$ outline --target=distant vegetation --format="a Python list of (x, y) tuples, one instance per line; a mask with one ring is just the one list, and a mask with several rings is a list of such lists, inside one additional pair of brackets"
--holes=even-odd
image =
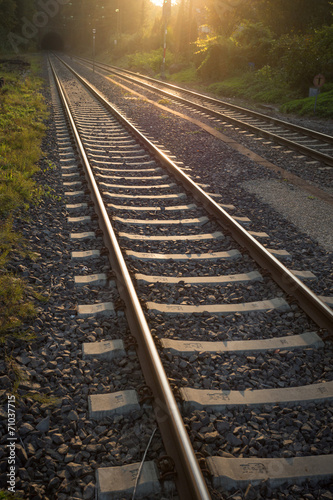
[[(333, 81), (333, 2), (326, 0), (233, 0), (171, 0), (166, 0), (165, 5), (171, 7), (162, 9), (148, 0), (87, 0), (83, 2), (60, 0), (37, 2), (33, 0), (0, 0), (0, 9), (3, 14), (0, 19), (0, 50), (14, 50), (18, 52), (35, 49), (41, 46), (55, 49), (61, 35), (64, 47), (74, 52), (92, 56), (92, 28), (96, 29), (95, 52), (97, 58), (156, 76), (162, 73), (169, 79), (204, 86), (223, 96), (236, 96), (267, 103), (282, 104), (285, 111), (311, 113), (313, 98), (307, 98), (314, 76), (320, 73), (325, 75), (326, 83), (318, 100), (317, 115), (332, 118), (330, 85)], [(163, 48), (165, 27), (167, 27), (165, 68), (162, 68)], [(57, 33), (57, 37), (42, 38), (42, 30)], [(294, 103), (298, 99), (304, 100), (299, 106)], [(294, 101), (289, 107), (285, 103), (289, 100)]]
[[(201, 86), (221, 96), (246, 98), (253, 101), (283, 106), (281, 111), (312, 115), (314, 107), (314, 97), (308, 98), (315, 74), (325, 74), (326, 82), (318, 95), (316, 115), (325, 118), (333, 118), (333, 97), (332, 93), (333, 75), (333, 3), (325, 0), (318, 0), (314, 8), (313, 0), (239, 0), (234, 2), (219, 0), (199, 1), (178, 1), (168, 22), (166, 76), (169, 80)], [(156, 36), (157, 20), (148, 35), (147, 28), (138, 39), (138, 31), (132, 35), (126, 33), (117, 48), (102, 51), (103, 58), (131, 69), (153, 75), (160, 75), (162, 64), (161, 32), (159, 41)], [(149, 46), (149, 39), (155, 50), (140, 50), (141, 45)], [(136, 51), (133, 47), (133, 40), (137, 40)], [(163, 27), (163, 16), (159, 23)]]

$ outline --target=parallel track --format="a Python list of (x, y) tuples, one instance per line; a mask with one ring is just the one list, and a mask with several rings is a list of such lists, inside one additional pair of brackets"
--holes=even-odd
[[(262, 136), (288, 148), (290, 148), (327, 165), (333, 166), (333, 136), (325, 134), (245, 108), (199, 93), (171, 84), (110, 65), (95, 62), (96, 67), (151, 91), (156, 92), (170, 99), (178, 101), (186, 106), (194, 108), (208, 115), (228, 122), (242, 129), (248, 130), (259, 136)], [(75, 58), (91, 66), (92, 60), (81, 58)]]
[[(61, 84), (53, 69), (76, 142), (96, 211), (120, 294), (125, 303), (127, 317), (132, 332), (138, 343), (138, 353), (144, 375), (153, 392), (155, 410), (166, 449), (175, 461), (177, 473), (176, 483), (181, 498), (209, 498), (209, 494), (180, 415), (147, 323), (146, 316), (156, 331), (161, 316), (175, 317), (175, 325), (197, 315), (213, 315), (215, 323), (223, 325), (225, 316), (237, 314), (237, 322), (246, 310), (254, 315), (259, 310), (264, 315), (269, 311), (276, 317), (292, 309), (278, 291), (276, 298), (265, 297), (250, 303), (235, 303), (231, 300), (217, 304), (212, 303), (196, 304), (191, 300), (171, 303), (167, 296), (173, 284), (188, 287), (192, 286), (223, 287), (229, 282), (261, 283), (256, 294), (272, 295), (266, 290), (275, 289), (270, 279), (262, 277), (255, 264), (250, 264), (252, 274), (242, 273), (224, 276), (221, 270), (228, 267), (227, 260), (237, 257), (242, 259), (241, 253), (227, 233), (262, 267), (299, 303), (319, 326), (333, 332), (333, 311), (278, 260), (217, 203), (198, 186), (174, 163), (162, 152), (147, 140), (123, 116), (116, 116), (124, 129), (115, 123), (116, 110), (81, 77), (81, 83), (95, 95), (93, 99), (75, 85)], [(150, 294), (146, 291), (141, 302), (148, 312), (144, 315), (128, 269), (127, 264), (135, 275), (139, 290), (160, 288), (156, 295), (166, 296), (165, 302), (147, 300)], [(286, 342), (291, 350), (311, 346), (306, 335), (280, 339), (262, 350), (280, 347)], [(210, 391), (216, 403), (211, 409), (221, 408), (239, 391)], [(308, 390), (314, 394), (313, 401), (318, 400), (318, 393), (329, 391), (321, 400), (328, 401), (332, 396), (331, 382), (325, 381), (327, 386), (313, 384)], [(197, 406), (195, 391), (185, 387), (179, 390), (188, 408)], [(280, 397), (274, 388), (270, 397), (276, 402), (303, 401), (301, 387), (298, 399), (286, 392)], [(189, 353), (207, 349), (197, 336), (190, 343), (179, 347)], [(189, 262), (196, 262), (197, 273), (186, 276)], [(176, 344), (162, 339), (164, 349), (174, 350)], [(159, 275), (150, 276), (149, 270), (158, 268), (161, 261)], [(170, 172), (191, 196), (169, 177)], [(208, 242), (212, 242), (209, 254), (203, 251)], [(306, 466), (314, 466), (315, 459), (310, 459)], [(184, 240), (190, 248), (183, 252)], [(170, 265), (174, 276), (170, 281)], [(317, 345), (323, 345), (315, 335)], [(332, 455), (327, 454), (327, 461), (332, 460)], [(215, 469), (213, 460), (209, 470)], [(181, 213), (189, 214), (179, 219)], [(161, 169), (169, 170), (165, 175)], [(260, 396), (258, 390), (254, 396)]]

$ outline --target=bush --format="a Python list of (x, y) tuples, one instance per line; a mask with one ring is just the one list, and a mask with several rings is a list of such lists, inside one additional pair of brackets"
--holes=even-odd
[(180, 71), (176, 73), (172, 73), (169, 79), (170, 81), (174, 81), (180, 83), (192, 83), (197, 81), (197, 74), (196, 70), (194, 66), (191, 66), (191, 67), (183, 69)]
[(270, 103), (281, 103), (297, 97), (297, 93), (291, 90), (285, 82), (283, 74), (274, 70), (270, 66), (266, 66), (255, 72), (247, 72), (240, 76), (231, 78), (223, 82), (216, 83), (209, 86), (209, 89), (221, 95), (232, 97), (243, 97), (255, 101)]
[(218, 80), (222, 80), (229, 77), (234, 73), (236, 69), (246, 64), (240, 52), (234, 44), (229, 40), (225, 40), (224, 42), (216, 43), (207, 49), (207, 54), (204, 60), (197, 69), (198, 74), (202, 79), (207, 81)]
[(287, 83), (293, 88), (301, 89), (303, 92), (307, 92), (312, 83), (314, 76), (319, 73), (323, 73), (327, 80), (333, 81), (333, 26), (329, 26), (310, 34), (300, 35), (289, 34), (281, 37), (274, 45), (271, 51), (271, 59), (274, 66), (281, 69), (286, 76)]
[[(310, 97), (312, 98), (308, 98), (290, 101), (281, 106), (281, 111), (287, 113), (296, 113), (301, 116), (314, 114), (314, 109), (315, 97)], [(333, 89), (319, 94), (317, 98), (316, 112), (316, 116), (323, 118), (329, 118), (333, 119)]]
[(269, 27), (265, 26), (260, 22), (256, 23), (244, 22), (237, 29), (231, 38), (242, 53), (242, 58), (248, 63), (253, 63), (257, 69), (269, 63), (269, 53), (274, 42), (274, 37)]
[[(148, 74), (152, 73), (156, 74), (160, 72), (163, 60), (163, 48), (156, 50), (148, 52), (137, 52), (128, 56), (127, 57), (127, 65), (131, 70), (141, 72)], [(167, 51), (166, 54), (166, 67), (173, 63), (173, 55)]]

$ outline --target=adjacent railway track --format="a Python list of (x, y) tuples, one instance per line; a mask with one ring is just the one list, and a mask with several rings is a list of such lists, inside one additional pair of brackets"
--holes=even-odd
[[(84, 173), (85, 181), (78, 177), (78, 170), (65, 163), (63, 170), (69, 200), (68, 209), (75, 215), (68, 220), (76, 229), (72, 234), (73, 245), (85, 248), (72, 256), (87, 263), (89, 258), (102, 256), (96, 245), (96, 233), (85, 229), (94, 219), (79, 212), (86, 208), (84, 197), (91, 197), (120, 298), (124, 303), (125, 311), (147, 386), (143, 400), (153, 405), (165, 448), (175, 467), (167, 472), (175, 481), (180, 498), (218, 498), (231, 489), (259, 487), (265, 480), (271, 490), (283, 484), (327, 485), (332, 476), (333, 442), (325, 430), (332, 424), (333, 383), (330, 370), (324, 369), (333, 356), (331, 344), (321, 329), (333, 333), (333, 310), (303, 283), (300, 272), (284, 267), (273, 248), (268, 250), (257, 241), (266, 234), (247, 232), (239, 221), (186, 175), (184, 171), (138, 131), (84, 79), (57, 60), (52, 61), (52, 70)], [(130, 412), (139, 405), (136, 390), (89, 395), (89, 419), (106, 421), (121, 411)], [(98, 498), (118, 498), (122, 493), (115, 489), (117, 469), (102, 467), (96, 470)], [(118, 312), (115, 303), (98, 301), (94, 304), (78, 306), (78, 316), (85, 318)], [(86, 275), (74, 278), (77, 284), (108, 283), (110, 278), (88, 263)], [(292, 437), (298, 445), (296, 452), (283, 427), (296, 415), (300, 431)], [(84, 348), (95, 356), (111, 349), (110, 342), (102, 342)], [(133, 490), (136, 474), (123, 489)], [(283, 360), (281, 368), (277, 368), (275, 356)], [(88, 184), (86, 193), (80, 189), (82, 184)], [(206, 481), (201, 469), (208, 470)], [(279, 433), (275, 424), (276, 419), (280, 422)], [(155, 490), (145, 496), (153, 498)], [(204, 453), (201, 459), (194, 451)], [(316, 426), (309, 425), (313, 418)], [(66, 144), (62, 153), (66, 157)]]
[[(333, 166), (333, 136), (325, 134), (245, 108), (236, 105), (162, 81), (158, 80), (110, 65), (95, 62), (96, 68), (147, 89), (160, 94), (167, 98), (181, 103), (186, 106), (191, 107), (211, 117), (220, 119), (244, 130), (248, 130), (259, 136), (264, 137), (276, 143), (305, 155), (329, 166)], [(92, 65), (92, 60), (81, 58), (75, 58), (85, 64)]]

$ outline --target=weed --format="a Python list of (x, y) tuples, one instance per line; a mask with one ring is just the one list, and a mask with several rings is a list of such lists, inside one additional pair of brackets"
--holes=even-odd
[(15, 396), (18, 396), (17, 391), (19, 386), (21, 382), (27, 380), (27, 376), (22, 370), (18, 364), (12, 356), (5, 356), (5, 360), (8, 373), (12, 372), (14, 376), (15, 377), (12, 377), (14, 380), (12, 391)]
[(194, 135), (203, 133), (202, 132), (202, 130), (196, 130), (194, 131), (189, 131), (184, 133), (188, 135)]
[(61, 196), (55, 194), (55, 189), (48, 185), (44, 185), (42, 192), (43, 197), (56, 201), (61, 201)]
[(55, 397), (44, 395), (37, 393), (27, 393), (24, 397), (28, 399), (31, 399), (36, 401), (46, 406), (50, 406), (54, 407), (59, 405), (61, 401), (61, 399)]
[(50, 160), (46, 159), (45, 161), (47, 166), (46, 167), (46, 171), (50, 170), (52, 171), (57, 170), (57, 166), (52, 162)]
[(15, 252), (16, 253), (25, 256), (27, 253), (25, 249), (25, 241), (23, 237), (18, 233), (14, 232), (12, 226), (13, 224), (12, 217), (8, 217), (7, 219), (2, 222), (0, 220), (0, 268), (4, 267), (10, 255)]
[(36, 315), (36, 311), (33, 303), (27, 300), (27, 295), (28, 289), (24, 280), (10, 273), (7, 273), (0, 276), (0, 336), (3, 336), (7, 333), (15, 331), (22, 325), (23, 321)]
[(22, 496), (17, 494), (18, 493), (12, 493), (6, 490), (0, 490), (0, 500), (22, 500)]
[(286, 102), (292, 98), (296, 98), (297, 94), (288, 87), (280, 73), (272, 70), (269, 66), (265, 66), (260, 70), (254, 73), (250, 72), (224, 80), (224, 81), (215, 83), (209, 86), (209, 90), (221, 95), (229, 97), (244, 97), (250, 100), (258, 102), (277, 103)]
[[(159, 72), (161, 68), (163, 56), (161, 50), (157, 49), (149, 52), (138, 52), (129, 55), (125, 58), (127, 59), (126, 64), (129, 67), (134, 71), (145, 72), (149, 74), (153, 71), (155, 74)], [(169, 66), (172, 62), (173, 55), (168, 51), (166, 57), (166, 66)]]
[(158, 103), (159, 104), (164, 105), (168, 105), (170, 104), (170, 100), (166, 99), (167, 98), (163, 98), (159, 100)]
[(170, 120), (171, 118), (170, 116), (164, 113), (162, 113), (159, 115), (161, 119), (166, 120)]

